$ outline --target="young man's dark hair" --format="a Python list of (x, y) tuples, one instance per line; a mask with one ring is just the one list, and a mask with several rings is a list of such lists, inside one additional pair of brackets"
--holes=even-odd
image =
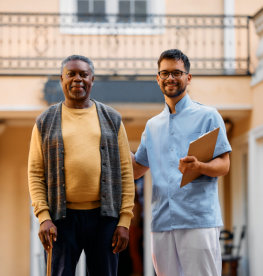
[(158, 62), (158, 68), (160, 68), (160, 64), (163, 59), (169, 59), (182, 60), (184, 64), (185, 70), (186, 70), (188, 74), (190, 70), (190, 63), (188, 57), (181, 51), (177, 49), (170, 49), (161, 53), (160, 57), (159, 58), (157, 64)]

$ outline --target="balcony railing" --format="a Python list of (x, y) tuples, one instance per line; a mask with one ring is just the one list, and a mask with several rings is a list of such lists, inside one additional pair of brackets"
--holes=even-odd
[(250, 18), (246, 16), (198, 15), (144, 15), (143, 20), (126, 16), (124, 21), (114, 15), (107, 15), (103, 18), (99, 15), (62, 14), (0, 13), (0, 75), (58, 75), (61, 61), (67, 56), (73, 54), (80, 54), (90, 57), (94, 62), (96, 75), (155, 75), (157, 70), (157, 60), (161, 52), (170, 48), (179, 48), (190, 57), (192, 74), (200, 75), (249, 75), (250, 60), (249, 55), (249, 26)]

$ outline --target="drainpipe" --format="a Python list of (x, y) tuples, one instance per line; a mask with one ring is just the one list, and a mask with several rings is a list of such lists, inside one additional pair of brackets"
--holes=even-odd
[(235, 1), (233, 0), (224, 0), (224, 52), (224, 57), (225, 61), (224, 62), (224, 67), (225, 73), (231, 75), (235, 73), (235, 41), (234, 16), (233, 18), (235, 11), (234, 13)]

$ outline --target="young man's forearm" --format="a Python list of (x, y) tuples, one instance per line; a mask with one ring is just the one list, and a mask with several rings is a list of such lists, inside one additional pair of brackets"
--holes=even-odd
[(144, 175), (149, 168), (140, 164), (136, 162), (135, 157), (135, 156), (131, 151), (131, 155), (133, 168), (134, 179), (138, 179)]

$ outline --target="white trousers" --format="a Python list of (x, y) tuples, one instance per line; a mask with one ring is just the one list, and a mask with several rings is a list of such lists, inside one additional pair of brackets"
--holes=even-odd
[(151, 232), (152, 253), (152, 257), (155, 270), (158, 276), (221, 276), (222, 265), (220, 244), (219, 241), (220, 228), (202, 228), (200, 229), (181, 229), (164, 232)]

